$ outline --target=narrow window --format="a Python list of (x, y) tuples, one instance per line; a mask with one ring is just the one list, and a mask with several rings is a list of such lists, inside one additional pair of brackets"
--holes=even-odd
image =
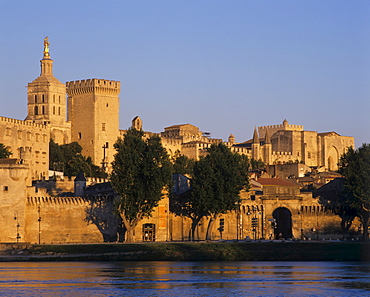
[(62, 108), (58, 107), (58, 115), (61, 115), (61, 109)]
[(102, 123), (102, 131), (106, 131), (106, 123)]
[(55, 116), (55, 106), (53, 106), (53, 113)]
[(44, 116), (45, 112), (45, 108), (46, 107), (42, 106), (42, 113)]
[(18, 130), (18, 139), (22, 139), (22, 131), (20, 130)]
[(53, 103), (55, 103), (55, 93), (53, 96)]
[(37, 101), (37, 95), (34, 95), (35, 103), (39, 103)]
[(82, 139), (82, 133), (80, 132), (78, 132), (78, 139)]
[(34, 110), (34, 114), (37, 115), (38, 115), (38, 106), (35, 106)]
[(42, 98), (42, 103), (45, 103), (45, 98), (43, 93)]

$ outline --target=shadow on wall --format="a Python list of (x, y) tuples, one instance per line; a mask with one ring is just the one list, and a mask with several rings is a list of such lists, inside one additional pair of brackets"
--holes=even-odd
[(85, 221), (89, 224), (95, 224), (102, 235), (104, 242), (123, 242), (125, 235), (125, 229), (123, 226), (122, 221), (118, 214), (115, 213), (114, 209), (114, 205), (115, 201), (114, 196), (108, 195), (110, 196), (106, 196), (90, 197), (90, 206), (85, 209), (86, 215)]

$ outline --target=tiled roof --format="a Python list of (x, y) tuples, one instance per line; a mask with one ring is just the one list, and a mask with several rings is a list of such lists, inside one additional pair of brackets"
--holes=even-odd
[(284, 179), (276, 178), (259, 178), (258, 177), (257, 182), (263, 185), (264, 186), (272, 185), (275, 186), (299, 186), (297, 183), (289, 181)]

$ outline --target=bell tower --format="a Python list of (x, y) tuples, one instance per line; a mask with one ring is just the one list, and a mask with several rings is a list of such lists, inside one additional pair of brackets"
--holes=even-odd
[(50, 57), (48, 36), (44, 40), (44, 45), (43, 58), (40, 62), (41, 66), (41, 72), (40, 76), (30, 83), (28, 85), (28, 114), (26, 120), (34, 122), (39, 124), (60, 126), (64, 126), (66, 122), (66, 89), (65, 85), (55, 78), (52, 71), (53, 61)]

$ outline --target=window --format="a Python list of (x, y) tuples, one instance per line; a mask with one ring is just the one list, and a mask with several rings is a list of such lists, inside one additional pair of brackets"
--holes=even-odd
[(32, 139), (32, 135), (29, 131), (27, 134), (27, 140), (31, 141), (30, 140)]
[(42, 103), (45, 103), (45, 97), (43, 93), (42, 98)]
[(37, 102), (37, 95), (34, 95), (34, 100), (36, 104)]
[(62, 108), (58, 107), (58, 115), (61, 115), (61, 109)]
[(55, 103), (55, 93), (53, 96), (53, 103)]
[(42, 113), (44, 116), (45, 112), (45, 108), (46, 107), (42, 106)]
[(78, 132), (78, 139), (82, 139), (82, 133), (80, 132)]
[(45, 134), (43, 134), (43, 142), (46, 143), (47, 141), (47, 135)]
[(6, 128), (6, 134), (7, 136), (11, 136), (11, 129), (10, 128)]
[(307, 156), (309, 160), (310, 158), (311, 160), (311, 152), (308, 152)]
[(55, 106), (53, 106), (53, 115), (55, 115)]
[(18, 139), (22, 139), (22, 131), (20, 130), (17, 131), (18, 135)]
[(102, 123), (102, 131), (106, 131), (106, 123)]
[(34, 114), (37, 115), (38, 115), (38, 106), (35, 106), (34, 110)]
[(36, 134), (36, 142), (39, 142), (40, 138), (40, 136), (37, 132)]
[(8, 189), (9, 191), (8, 186), (4, 186), (3, 189), (4, 191), (8, 191)]

